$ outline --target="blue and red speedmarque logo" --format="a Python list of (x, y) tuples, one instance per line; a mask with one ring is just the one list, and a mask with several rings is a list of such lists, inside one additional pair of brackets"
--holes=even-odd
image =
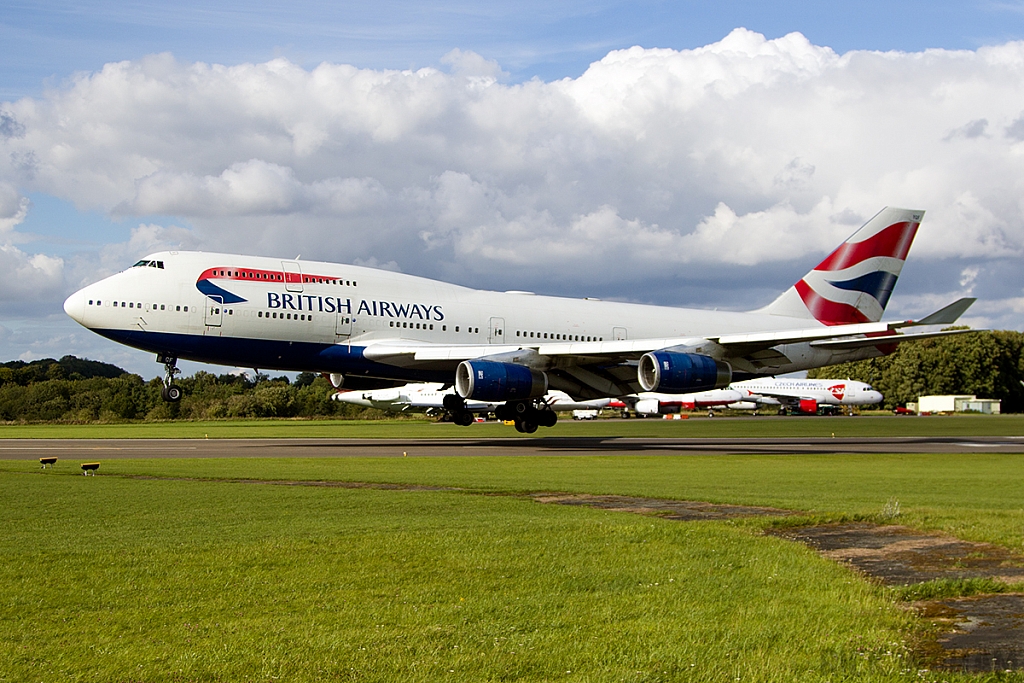
[(235, 304), (248, 301), (216, 284), (211, 280), (218, 279), (235, 280), (264, 279), (256, 277), (260, 274), (255, 271), (245, 271), (245, 275), (239, 270), (215, 268), (216, 269), (208, 269), (202, 273), (196, 283), (197, 289), (205, 295), (214, 299), (218, 299), (224, 304)]

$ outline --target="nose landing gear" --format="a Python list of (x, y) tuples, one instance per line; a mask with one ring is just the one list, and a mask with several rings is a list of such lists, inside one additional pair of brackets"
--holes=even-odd
[(163, 387), (161, 391), (161, 396), (164, 401), (171, 402), (177, 402), (181, 400), (183, 393), (180, 387), (173, 383), (175, 375), (180, 374), (180, 370), (176, 366), (176, 357), (161, 354), (157, 356), (157, 362), (162, 363), (165, 369), (165, 375), (163, 381)]

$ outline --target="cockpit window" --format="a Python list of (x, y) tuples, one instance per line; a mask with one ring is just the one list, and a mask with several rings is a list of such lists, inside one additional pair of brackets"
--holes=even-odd
[(146, 260), (140, 260), (131, 267), (151, 267), (155, 268), (164, 269), (164, 261)]
[(148, 266), (150, 262), (151, 261), (145, 260), (140, 260), (131, 267), (137, 267)]

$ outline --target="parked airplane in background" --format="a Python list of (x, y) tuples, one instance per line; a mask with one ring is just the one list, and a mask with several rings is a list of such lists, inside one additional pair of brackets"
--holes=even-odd
[(883, 400), (883, 395), (866, 383), (852, 380), (776, 378), (759, 378), (731, 383), (728, 388), (678, 395), (650, 393), (643, 393), (624, 399), (622, 408), (640, 415), (653, 415), (705, 408), (712, 414), (715, 408), (726, 407), (731, 409), (754, 410), (767, 406), (779, 407), (783, 411), (795, 411), (808, 414), (816, 414), (821, 406), (856, 406), (877, 404)]
[(368, 389), (419, 382), (454, 384), (456, 392), (444, 405), (454, 418), (467, 411), (465, 401), (504, 402), (499, 417), (513, 420), (522, 432), (554, 424), (558, 417), (541, 400), (550, 388), (564, 391), (575, 399), (614, 397), (642, 392), (686, 393), (724, 387), (734, 380), (787, 373), (886, 354), (899, 342), (957, 332), (900, 333), (904, 327), (953, 323), (974, 300), (964, 298), (919, 321), (879, 322), (923, 216), (923, 211), (888, 208), (879, 213), (770, 305), (750, 312), (712, 311), (474, 290), (410, 275), (348, 265), (225, 254), (169, 251), (149, 255), (129, 269), (81, 289), (66, 300), (64, 310), (82, 325), (115, 341), (154, 353), (165, 368), (165, 399), (180, 400), (182, 390), (174, 384), (177, 358), (234, 366), (330, 373), (337, 388)]
[[(442, 383), (420, 383), (391, 388), (361, 391), (351, 390), (341, 390), (332, 395), (332, 400), (395, 412), (424, 412), (430, 415), (447, 412), (444, 403), (446, 396), (456, 396), (455, 388), (450, 385), (446, 386)], [(581, 410), (599, 410), (607, 406), (612, 399), (606, 398), (583, 401), (576, 401), (563, 391), (551, 390), (541, 400), (547, 409), (557, 412), (563, 412)], [(502, 403), (470, 400), (466, 400), (464, 410), (451, 417), (461, 420), (458, 424), (468, 424), (472, 422), (474, 413), (494, 413)]]

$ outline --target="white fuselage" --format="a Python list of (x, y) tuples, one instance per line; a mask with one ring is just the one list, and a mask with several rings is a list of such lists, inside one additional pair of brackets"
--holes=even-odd
[[(341, 402), (393, 412), (444, 412), (444, 400), (446, 396), (455, 396), (455, 390), (453, 386), (440, 383), (420, 383), (391, 388), (362, 391), (340, 391), (333, 394), (332, 399)], [(607, 406), (611, 400), (609, 398), (586, 401), (575, 401), (562, 391), (550, 391), (541, 400), (548, 407), (557, 412), (580, 410), (598, 410)], [(476, 413), (493, 412), (500, 402), (465, 401), (465, 409)]]
[[(478, 346), (483, 357), (489, 346), (499, 351), (569, 345), (582, 356), (596, 342), (655, 338), (700, 340), (711, 335), (822, 327), (820, 322), (762, 312), (724, 312), (477, 290), (404, 274), (348, 265), (212, 253), (171, 251), (153, 254), (128, 269), (78, 291), (65, 302), (65, 311), (81, 324), (116, 341), (165, 356), (233, 366), (283, 370), (303, 370), (405, 380), (451, 382), (456, 363), (441, 359), (413, 363), (406, 357), (391, 359), (362, 353), (366, 347), (410, 342), (451, 346)], [(864, 352), (825, 351), (804, 343), (779, 346), (787, 362), (764, 371), (778, 374), (864, 356)]]
[(728, 388), (685, 394), (665, 394), (649, 392), (638, 393), (632, 402), (636, 411), (643, 414), (657, 414), (672, 408), (684, 408), (688, 409), (722, 407), (753, 410), (766, 405), (777, 405), (797, 406), (802, 401), (812, 401), (816, 405), (848, 406), (871, 405), (879, 403), (883, 400), (883, 395), (864, 382), (852, 380), (830, 379), (759, 378), (731, 383)]

